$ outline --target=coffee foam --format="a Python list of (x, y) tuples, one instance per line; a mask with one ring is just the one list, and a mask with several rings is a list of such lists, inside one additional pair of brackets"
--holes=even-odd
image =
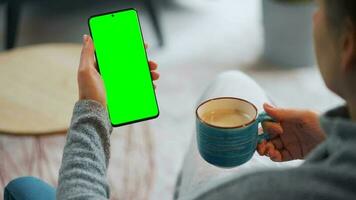
[(203, 113), (200, 118), (207, 123), (215, 126), (222, 127), (233, 127), (242, 126), (247, 124), (253, 120), (253, 117), (252, 117), (246, 113), (241, 111), (237, 109), (217, 109), (212, 111)]

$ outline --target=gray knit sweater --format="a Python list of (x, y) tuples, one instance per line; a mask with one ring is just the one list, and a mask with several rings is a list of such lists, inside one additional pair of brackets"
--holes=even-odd
[[(315, 199), (356, 199), (356, 124), (350, 120), (345, 107), (331, 111), (321, 118), (321, 124), (328, 136), (327, 140), (317, 147), (300, 167), (282, 170), (270, 170), (237, 177), (231, 177), (210, 187), (202, 188), (201, 191), (184, 198), (187, 199), (203, 200), (222, 199), (262, 200), (269, 199), (279, 200), (290, 199), (300, 200)], [(110, 194), (106, 177), (108, 162), (110, 155), (110, 135), (112, 130), (106, 110), (99, 103), (87, 100), (78, 102), (75, 106), (71, 124), (67, 137), (67, 142), (64, 149), (62, 164), (59, 174), (59, 182), (57, 192), (57, 199), (108, 199)]]
[(108, 199), (110, 194), (109, 186), (106, 178), (108, 163), (110, 156), (110, 136), (112, 129), (106, 110), (102, 105), (97, 102), (89, 100), (84, 100), (76, 103), (74, 109), (70, 127), (67, 136), (67, 140), (64, 149), (61, 167), (59, 172), (59, 176), (57, 192), (57, 199), (92, 199), (99, 200)]

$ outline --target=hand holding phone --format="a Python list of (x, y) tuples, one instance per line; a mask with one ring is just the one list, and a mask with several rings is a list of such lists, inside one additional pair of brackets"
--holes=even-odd
[[(83, 35), (83, 40), (81, 56), (78, 71), (78, 76), (79, 100), (94, 100), (106, 107), (106, 96), (104, 87), (102, 79), (100, 75), (97, 70), (97, 64), (94, 58), (95, 57), (94, 52), (94, 48), (93, 43), (91, 37), (87, 35)], [(151, 74), (153, 81), (158, 80), (160, 75), (157, 71), (158, 65), (155, 61), (149, 61), (149, 65)], [(145, 47), (147, 48), (147, 44)]]
[(154, 90), (154, 86), (151, 80), (158, 79), (159, 74), (155, 72), (151, 72), (151, 69), (158, 68), (154, 62), (148, 62), (138, 17), (137, 12), (133, 9), (128, 9), (92, 16), (89, 20), (89, 26), (95, 48), (95, 54), (98, 64), (98, 68), (103, 81), (107, 99), (107, 106), (110, 120), (113, 126), (119, 126), (150, 119), (158, 117), (159, 113), (158, 106)]

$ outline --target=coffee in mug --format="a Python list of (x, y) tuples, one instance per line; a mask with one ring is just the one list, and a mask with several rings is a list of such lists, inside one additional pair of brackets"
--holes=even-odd
[(272, 121), (274, 120), (265, 113), (258, 114), (257, 108), (253, 104), (246, 100), (233, 97), (222, 97), (220, 98), (211, 99), (200, 104), (196, 110), (196, 127), (198, 148), (201, 156), (209, 163), (219, 167), (229, 168), (241, 165), (251, 159), (256, 149), (258, 143), (265, 139), (269, 139), (268, 133), (264, 133), (258, 136), (258, 124), (265, 121)]
[(216, 126), (229, 127), (239, 126), (247, 123), (252, 120), (252, 117), (246, 113), (237, 109), (219, 109), (209, 112), (203, 113), (201, 117), (202, 119), (203, 120), (211, 124)]

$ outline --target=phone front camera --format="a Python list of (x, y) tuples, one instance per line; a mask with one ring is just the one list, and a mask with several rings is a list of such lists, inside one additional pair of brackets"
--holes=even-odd
[(112, 14), (112, 17), (114, 17), (114, 14)]

